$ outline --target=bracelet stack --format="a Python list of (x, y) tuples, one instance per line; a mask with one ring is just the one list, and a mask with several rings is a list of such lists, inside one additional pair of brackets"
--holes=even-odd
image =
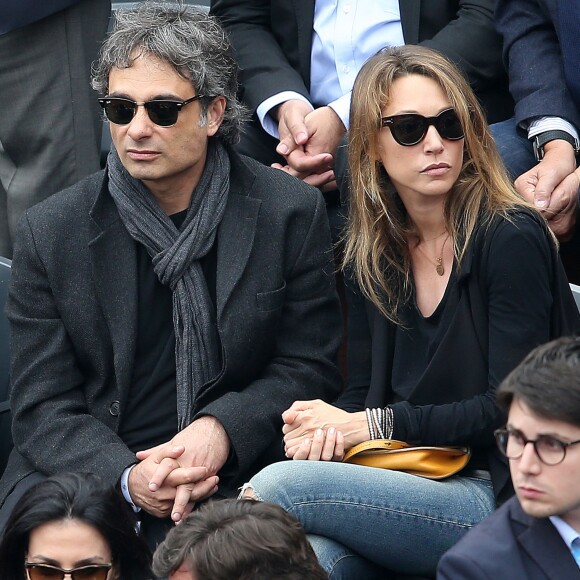
[(388, 406), (384, 408), (366, 408), (365, 410), (370, 437), (370, 439), (391, 439), (393, 434), (394, 424), (394, 415), (392, 409)]

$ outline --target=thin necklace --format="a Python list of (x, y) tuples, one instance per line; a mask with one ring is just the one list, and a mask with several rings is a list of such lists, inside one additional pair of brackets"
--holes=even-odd
[(443, 276), (445, 272), (443, 264), (443, 254), (444, 248), (448, 239), (449, 239), (450, 235), (448, 234), (443, 243), (440, 256), (439, 256), (434, 263), (418, 244), (416, 247), (423, 255), (435, 268), (436, 272), (439, 276)]

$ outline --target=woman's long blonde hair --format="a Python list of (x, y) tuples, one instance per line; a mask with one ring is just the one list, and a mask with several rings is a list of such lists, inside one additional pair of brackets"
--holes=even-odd
[(432, 79), (439, 84), (459, 116), (465, 135), (463, 164), (457, 181), (445, 201), (445, 225), (453, 240), (455, 260), (460, 263), (477, 226), (487, 224), (494, 215), (500, 214), (509, 219), (509, 212), (519, 206), (531, 207), (513, 189), (490, 133), (482, 110), (472, 90), (455, 65), (438, 52), (419, 46), (406, 45), (384, 49), (369, 59), (359, 72), (352, 92), (348, 157), (351, 185), (349, 220), (345, 243), (343, 267), (352, 270), (363, 292), (389, 320), (399, 323), (398, 312), (403, 302), (409, 297), (411, 289), (411, 261), (407, 243), (409, 236), (416, 233), (403, 205), (379, 159), (378, 144), (382, 112), (389, 100), (390, 90), (395, 80), (406, 75), (417, 74)]

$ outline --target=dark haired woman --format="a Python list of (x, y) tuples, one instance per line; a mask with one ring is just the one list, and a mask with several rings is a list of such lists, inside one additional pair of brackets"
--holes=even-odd
[(7, 523), (0, 545), (0, 568), (2, 580), (62, 580), (67, 573), (75, 580), (147, 580), (151, 578), (149, 549), (136, 533), (136, 520), (130, 507), (114, 488), (104, 483), (96, 475), (70, 473), (51, 477), (37, 484), (27, 491), (13, 511)]

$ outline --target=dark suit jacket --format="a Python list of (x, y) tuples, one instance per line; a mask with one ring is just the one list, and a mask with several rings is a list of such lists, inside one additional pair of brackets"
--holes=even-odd
[[(113, 484), (136, 458), (116, 433), (124, 411), (131, 381), (137, 330), (136, 245), (124, 228), (101, 171), (30, 209), (20, 223), (12, 266), (12, 279), (7, 309), (12, 329), (12, 387), (13, 431), (15, 447), (0, 485), (0, 503), (19, 480), (34, 470), (49, 474), (67, 470), (96, 472)], [(221, 482), (222, 492), (230, 493), (273, 455), (280, 455), (281, 414), (295, 399), (336, 398), (341, 382), (334, 360), (339, 345), (341, 318), (334, 284), (332, 255), (324, 203), (319, 192), (292, 177), (232, 154), (231, 185), (226, 211), (217, 233), (216, 304), (224, 367), (217, 381), (202, 388), (195, 403), (195, 415), (211, 414), (223, 423), (235, 454)]]
[(513, 215), (513, 223), (501, 217), (495, 217), (488, 229), (482, 226), (468, 249), (457, 274), (458, 303), (420, 379), (406, 400), (401, 400), (394, 391), (391, 379), (396, 327), (368, 302), (368, 328), (357, 326), (358, 335), (349, 334), (349, 353), (358, 353), (361, 360), (349, 359), (349, 379), (347, 388), (336, 404), (352, 412), (367, 407), (383, 407), (388, 404), (394, 411), (394, 438), (421, 445), (469, 445), (473, 450), (472, 466), (490, 469), (497, 501), (504, 501), (513, 494), (506, 461), (497, 449), (492, 432), (505, 422), (505, 416), (495, 403), (495, 394), (498, 384), (533, 348), (551, 339), (580, 329), (580, 318), (562, 267), (544, 221), (535, 214), (519, 212)]
[[(292, 90), (310, 99), (309, 94), (312, 34), (315, 0), (211, 0), (211, 12), (218, 16), (230, 34), (241, 69), (243, 100), (254, 110), (267, 98), (284, 90)], [(501, 60), (501, 40), (495, 29), (493, 18), (494, 0), (399, 0), (402, 26), (405, 42), (409, 44), (422, 44), (441, 51), (463, 70), (488, 112), (490, 120), (494, 122), (511, 116), (512, 106), (507, 87), (507, 79)]]
[(437, 580), (455, 580), (459, 579), (482, 580), (568, 580), (580, 579), (580, 571), (563, 539), (548, 518), (538, 519), (527, 515), (522, 509), (518, 500), (514, 497), (503, 506), (470, 531), (452, 548), (442, 557), (437, 572)]
[(516, 102), (515, 115), (518, 123), (537, 116), (558, 116), (567, 120), (580, 130), (580, 112), (576, 107), (567, 87), (564, 75), (562, 58), (558, 34), (558, 0), (498, 0), (496, 11), (497, 28), (504, 38), (504, 56), (509, 72), (510, 90)]
[(45, 17), (55, 13), (81, 1), (82, 0), (19, 0), (16, 2), (12, 0), (0, 0), (0, 13), (2, 16), (0, 19), (0, 35), (15, 29), (40, 20)]

